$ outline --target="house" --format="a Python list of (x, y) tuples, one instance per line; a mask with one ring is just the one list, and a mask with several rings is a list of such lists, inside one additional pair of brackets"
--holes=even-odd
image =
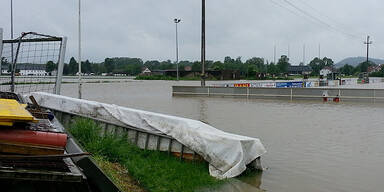
[(141, 72), (140, 76), (148, 76), (152, 75), (152, 71), (148, 68), (146, 68)]
[[(45, 76), (49, 74), (46, 71), (46, 65), (44, 64), (37, 64), (25, 63), (21, 63), (16, 65), (16, 69), (15, 71), (18, 75), (25, 76)], [(11, 74), (7, 71), (9, 70), (9, 66), (3, 65), (1, 67), (1, 73), (4, 74)]]
[(379, 72), (384, 66), (384, 64), (380, 65), (378, 65), (370, 66), (368, 67), (367, 72), (370, 73)]
[(335, 72), (334, 68), (327, 66), (325, 67), (324, 68), (320, 70), (320, 76), (325, 77), (329, 76), (328, 75), (333, 73), (334, 72)]
[(289, 66), (288, 69), (288, 74), (291, 75), (309, 75), (313, 71), (311, 67), (309, 66)]

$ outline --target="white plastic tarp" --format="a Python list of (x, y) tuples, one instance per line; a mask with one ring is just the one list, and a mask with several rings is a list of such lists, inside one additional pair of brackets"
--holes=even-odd
[(56, 110), (100, 119), (119, 124), (131, 126), (155, 133), (161, 133), (172, 137), (200, 155), (210, 164), (209, 169), (211, 176), (221, 179), (235, 177), (239, 175), (246, 169), (246, 165), (250, 163), (257, 158), (267, 152), (259, 139), (243, 136), (227, 133), (199, 121), (156, 113), (133, 109), (110, 104), (107, 104), (93, 101), (83, 100), (63, 96), (40, 92), (31, 93), (39, 104), (44, 107)]

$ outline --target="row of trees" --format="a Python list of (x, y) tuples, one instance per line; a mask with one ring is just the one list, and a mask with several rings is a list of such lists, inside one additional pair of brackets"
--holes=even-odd
[[(366, 61), (361, 63), (355, 67), (352, 66), (347, 64), (342, 67), (339, 69), (340, 73), (347, 75), (356, 75), (362, 72), (368, 72), (368, 68), (372, 66), (376, 66), (376, 64), (372, 62), (368, 62)], [(370, 74), (370, 76), (377, 77), (384, 77), (384, 67), (382, 67), (380, 71), (376, 72)]]
[[(89, 60), (82, 62), (82, 73), (90, 73), (99, 74), (104, 73), (122, 73), (130, 75), (136, 75), (140, 74), (143, 68), (147, 66), (151, 71), (156, 70), (161, 70), (176, 69), (176, 64), (169, 60), (163, 61), (152, 60), (144, 62), (138, 58), (124, 58), (107, 58), (101, 63), (90, 63)], [(232, 70), (239, 71), (243, 75), (253, 76), (257, 73), (271, 73), (275, 74), (287, 72), (288, 66), (290, 66), (289, 59), (287, 56), (283, 55), (276, 64), (267, 62), (262, 58), (256, 57), (249, 59), (243, 62), (240, 56), (235, 59), (229, 57), (225, 57), (224, 62), (220, 61), (206, 61), (206, 69), (211, 70)], [(78, 62), (72, 57), (69, 63), (64, 65), (64, 75), (75, 75), (78, 71)], [(193, 62), (187, 61), (179, 61), (179, 70), (183, 71), (186, 66), (190, 66), (193, 71), (201, 71), (201, 62), (197, 61)], [(51, 64), (49, 64), (49, 68), (51, 68)]]
[[(151, 70), (161, 70), (176, 69), (176, 64), (169, 60), (161, 61), (154, 60), (143, 62), (142, 59), (136, 58), (121, 57), (119, 58), (106, 58), (102, 63), (92, 63), (88, 60), (82, 62), (82, 72), (89, 74), (100, 74), (104, 73), (115, 74), (117, 73), (131, 75), (139, 75), (145, 66)], [(282, 55), (279, 59), (277, 63), (270, 63), (259, 57), (254, 57), (243, 62), (241, 57), (233, 58), (228, 56), (224, 58), (224, 61), (206, 61), (206, 69), (211, 70), (230, 70), (239, 71), (242, 76), (247, 77), (253, 77), (258, 73), (283, 74), (288, 72), (288, 67), (291, 65), (289, 59), (286, 55)], [(320, 70), (326, 67), (334, 67), (334, 61), (328, 57), (320, 58), (316, 57), (308, 64), (313, 70), (312, 75), (319, 75)], [(342, 74), (349, 75), (355, 75), (361, 72), (367, 72), (369, 67), (375, 65), (373, 62), (364, 62), (355, 67), (347, 64), (339, 69)], [(72, 57), (69, 63), (64, 65), (64, 75), (75, 75), (78, 71), (78, 62)], [(197, 61), (193, 62), (187, 61), (179, 61), (179, 70), (183, 71), (186, 66), (190, 66), (193, 71), (201, 71), (201, 62)], [(53, 72), (58, 66), (53, 62), (49, 60), (46, 64), (46, 72)], [(3, 66), (10, 65), (4, 57), (1, 58)], [(374, 75), (381, 75), (379, 72)]]

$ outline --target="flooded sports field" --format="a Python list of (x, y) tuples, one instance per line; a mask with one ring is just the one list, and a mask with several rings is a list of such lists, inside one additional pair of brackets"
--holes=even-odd
[[(250, 100), (244, 99), (190, 97), (171, 97), (171, 85), (199, 85), (201, 82), (135, 81), (131, 80), (123, 83), (91, 83), (83, 85), (83, 97), (87, 99), (139, 109), (180, 116), (203, 121), (219, 129), (233, 133), (260, 138), (268, 152), (262, 157), (262, 161), (267, 170), (262, 173), (257, 173), (235, 179), (212, 191), (228, 191), (251, 192), (255, 191), (290, 192), (347, 192), (351, 191), (368, 192), (384, 191), (383, 177), (384, 173), (384, 104), (356, 103), (325, 103), (313, 101)], [(63, 84), (62, 95), (77, 97), (77, 84)]]

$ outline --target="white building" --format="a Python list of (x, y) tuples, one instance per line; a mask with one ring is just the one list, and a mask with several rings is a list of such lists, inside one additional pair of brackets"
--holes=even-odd
[[(49, 74), (45, 71), (45, 69), (46, 65), (42, 64), (17, 64), (16, 67), (16, 71), (18, 75), (23, 76), (45, 76)], [(8, 67), (3, 65), (1, 70), (2, 74), (10, 74)]]
[(324, 68), (320, 70), (320, 76), (326, 77), (329, 75), (327, 74), (332, 74), (333, 73), (333, 69), (330, 67), (324, 67)]

